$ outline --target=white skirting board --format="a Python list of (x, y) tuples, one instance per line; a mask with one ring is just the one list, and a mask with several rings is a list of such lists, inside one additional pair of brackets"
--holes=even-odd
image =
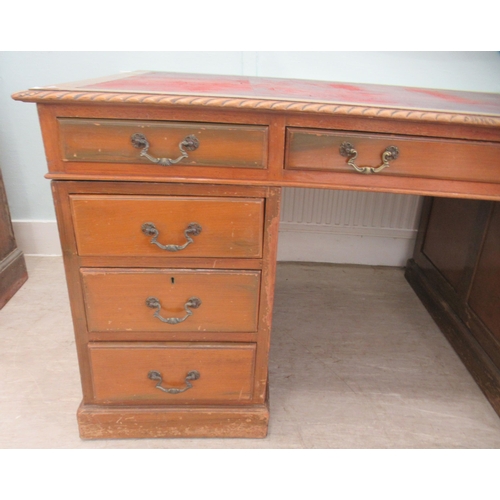
[[(278, 252), (278, 261), (297, 261), (391, 266), (404, 266), (407, 259), (411, 257), (416, 236), (421, 206), (421, 197), (379, 193), (370, 193), (294, 188), (285, 188), (282, 206)], [(12, 221), (18, 247), (27, 255), (62, 255), (56, 221), (18, 221)]]
[(399, 234), (395, 231), (393, 236), (384, 235), (378, 236), (371, 234), (364, 235), (354, 234), (343, 234), (332, 231), (316, 231), (301, 227), (293, 228), (290, 224), (280, 229), (278, 249), (278, 261), (291, 261), (370, 265), (403, 267), (412, 255), (415, 242), (416, 233), (411, 235), (406, 232)]
[(13, 220), (13, 228), (18, 248), (22, 250), (25, 255), (54, 256), (58, 256), (62, 255), (57, 226), (56, 221)]

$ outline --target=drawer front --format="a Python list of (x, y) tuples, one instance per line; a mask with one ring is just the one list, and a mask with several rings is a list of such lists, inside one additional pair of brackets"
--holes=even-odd
[(188, 156), (179, 161), (179, 165), (194, 166), (255, 168), (262, 169), (267, 168), (268, 146), (268, 127), (262, 126), (148, 121), (58, 118), (61, 147), (62, 160), (69, 161), (155, 165), (152, 161), (140, 154), (144, 146), (139, 143), (134, 146), (131, 138), (135, 134), (142, 134), (149, 145), (147, 153), (154, 158), (166, 158), (175, 160), (183, 155), (179, 145), (188, 137), (193, 135), (198, 143), (196, 149), (183, 147)]
[(141, 332), (256, 332), (258, 327), (258, 312), (260, 281), (260, 271), (183, 270), (171, 269), (99, 269), (87, 268), (81, 270), (85, 301), (88, 330), (94, 332), (136, 331)]
[(254, 344), (241, 344), (237, 345), (221, 344), (204, 345), (188, 344), (173, 345), (156, 343), (152, 344), (98, 343), (89, 345), (89, 351), (94, 399), (94, 403), (105, 404), (119, 403), (140, 404), (163, 404), (243, 402), (251, 400), (252, 396), (256, 348)]
[[(262, 254), (264, 213), (264, 199), (142, 196), (93, 195), (70, 195), (71, 207), (78, 253), (83, 256), (142, 256), (195, 257), (259, 258)], [(199, 231), (189, 231), (194, 227), (198, 227)]]
[(305, 170), (316, 170), (357, 173), (353, 167), (347, 164), (350, 158), (340, 154), (341, 144), (348, 141), (358, 153), (354, 163), (359, 167), (378, 167), (383, 164), (382, 156), (387, 147), (394, 146), (400, 151), (397, 159), (390, 159), (388, 167), (382, 169), (377, 175), (412, 176), (416, 177), (485, 182), (500, 182), (500, 145), (495, 143), (431, 139), (375, 134), (358, 134), (324, 130), (287, 128), (286, 169)]

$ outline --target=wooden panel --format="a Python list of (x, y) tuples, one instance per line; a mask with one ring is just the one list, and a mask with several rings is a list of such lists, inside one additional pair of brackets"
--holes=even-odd
[(11, 218), (1, 171), (0, 172), (0, 308), (1, 310), (28, 278), (24, 256), (21, 250), (17, 248), (12, 226)]
[[(255, 351), (255, 344), (219, 344), (207, 345), (185, 344), (137, 344), (102, 343), (89, 345), (89, 349), (95, 402), (104, 403), (140, 403), (171, 404), (233, 401), (238, 402), (250, 401), (252, 394)], [(148, 373), (152, 371), (160, 372), (162, 379), (162, 387), (183, 389), (186, 385), (185, 380), (188, 373), (193, 370), (199, 371), (200, 379), (192, 381), (192, 388), (178, 394), (169, 394), (157, 388), (158, 381), (148, 379)]]
[(77, 414), (81, 439), (167, 438), (264, 438), (267, 434), (269, 415), (268, 404), (259, 405), (223, 406), (161, 406), (139, 407), (81, 405)]
[[(263, 199), (139, 196), (71, 195), (71, 204), (79, 255), (138, 256), (198, 257), (259, 258), (262, 254), (262, 242), (264, 203)], [(143, 234), (140, 227), (147, 222), (152, 222), (159, 232), (158, 241), (164, 245), (170, 244), (183, 245), (186, 241), (184, 232), (190, 223), (197, 222), (202, 228), (201, 234), (192, 237), (194, 242), (181, 251), (175, 252), (168, 252), (151, 243), (152, 237)]]
[(500, 294), (500, 204), (483, 201), (465, 200), (427, 199), (424, 204), (420, 229), (415, 248), (414, 260), (408, 262), (406, 277), (426, 306), (496, 411), (500, 416), (500, 318), (499, 314)]
[(423, 245), (423, 252), (457, 292), (467, 266), (472, 267), (473, 263), (468, 261), (470, 246), (474, 239), (476, 223), (481, 205), (481, 201), (471, 200), (465, 201), (458, 199), (435, 198), (432, 203), (431, 211)]
[(469, 328), (457, 315), (449, 303), (446, 297), (442, 295), (433, 280), (429, 280), (426, 274), (414, 261), (410, 260), (405, 272), (405, 276), (410, 284), (458, 355), (497, 413), (500, 417), (500, 370), (491, 357), (492, 352), (485, 351), (484, 347), (477, 341), (477, 330), (472, 332)]
[(380, 134), (357, 134), (349, 132), (287, 128), (287, 138), (286, 169), (313, 170), (323, 170), (339, 172), (357, 172), (347, 164), (347, 158), (340, 155), (339, 150), (341, 144), (346, 141), (352, 144), (358, 153), (355, 162), (357, 166), (365, 166), (378, 167), (382, 162), (382, 155), (387, 146), (396, 146), (399, 150), (399, 157), (395, 160), (390, 161), (390, 167), (375, 175), (407, 176), (500, 183), (500, 145), (495, 143), (450, 140), (428, 139)]
[(10, 253), (14, 251), (17, 247), (13, 231), (9, 208), (2, 175), (0, 170), (0, 261), (4, 260)]
[[(257, 330), (260, 277), (260, 271), (179, 270), (175, 269), (81, 269), (88, 327), (89, 331), (163, 331), (168, 333), (177, 331), (240, 332), (251, 332)], [(148, 307), (145, 300), (150, 297), (156, 297), (161, 305), (159, 313), (163, 318), (184, 318), (186, 314), (185, 305), (192, 296), (201, 299), (201, 305), (197, 308), (187, 307), (193, 314), (179, 324), (168, 324), (154, 316), (157, 308)]]
[(187, 151), (189, 157), (181, 160), (181, 165), (200, 166), (216, 166), (258, 168), (265, 168), (267, 164), (267, 127), (261, 126), (219, 124), (124, 120), (82, 119), (58, 118), (63, 159), (69, 161), (101, 162), (151, 164), (149, 160), (140, 156), (141, 149), (134, 148), (130, 139), (133, 134), (138, 133), (145, 135), (150, 145), (148, 153), (153, 157), (175, 159), (180, 156), (179, 144), (189, 135), (193, 135), (199, 140), (199, 147), (194, 151)]
[(15, 248), (7, 257), (0, 261), (0, 309), (2, 309), (12, 297), (13, 297), (26, 281), (28, 277), (24, 256), (21, 250)]
[(482, 251), (479, 258), (474, 278), (469, 300), (469, 305), (482, 321), (495, 338), (499, 346), (500, 344), (500, 204), (496, 203), (494, 208), (487, 231)]

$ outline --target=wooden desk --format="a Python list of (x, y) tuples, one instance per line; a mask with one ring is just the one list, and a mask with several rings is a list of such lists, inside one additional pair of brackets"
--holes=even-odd
[(77, 415), (82, 438), (165, 437), (172, 436), (265, 437), (268, 423), (268, 360), (272, 315), (281, 188), (286, 186), (375, 191), (500, 201), (500, 95), (321, 82), (140, 72), (96, 80), (29, 90), (13, 95), (15, 100), (37, 102), (63, 250), (81, 373), (83, 400)]

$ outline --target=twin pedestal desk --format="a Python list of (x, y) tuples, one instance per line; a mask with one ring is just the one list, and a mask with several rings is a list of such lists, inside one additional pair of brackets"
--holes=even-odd
[(281, 189), (286, 186), (403, 193), (427, 196), (414, 258), (409, 263), (405, 274), (496, 410), (500, 413), (500, 209), (500, 95), (370, 85), (150, 72), (136, 72), (90, 81), (33, 89), (15, 94), (13, 99), (37, 103), (56, 210), (72, 311), (84, 398), (77, 413), (81, 438), (196, 437), (266, 437), (268, 425), (268, 371)]

